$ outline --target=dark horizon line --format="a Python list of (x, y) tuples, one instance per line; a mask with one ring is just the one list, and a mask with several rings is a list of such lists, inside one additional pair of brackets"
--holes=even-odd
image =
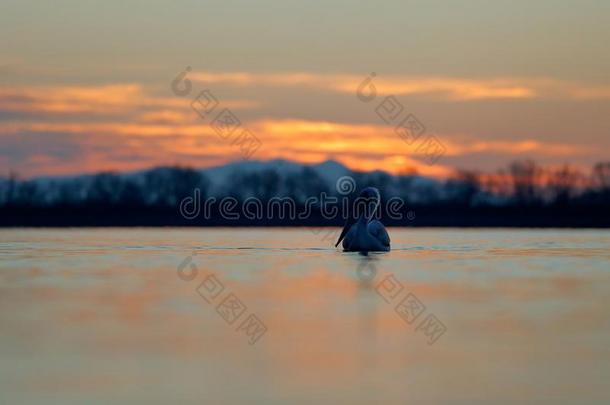
[[(327, 219), (317, 213), (306, 219), (272, 218), (265, 218), (249, 220), (244, 218), (236, 219), (227, 219), (217, 215), (207, 218), (200, 217), (189, 219), (183, 217), (173, 209), (132, 207), (86, 206), (76, 207), (64, 206), (62, 207), (15, 207), (4, 210), (4, 215), (0, 216), (0, 228), (49, 227), (54, 228), (77, 227), (270, 227), (341, 227), (345, 224), (341, 218)], [(585, 228), (606, 229), (610, 228), (610, 216), (606, 207), (600, 206), (559, 206), (555, 207), (533, 206), (487, 207), (447, 206), (413, 206), (413, 218), (394, 219), (383, 216), (380, 220), (388, 227), (447, 227), (470, 228)]]

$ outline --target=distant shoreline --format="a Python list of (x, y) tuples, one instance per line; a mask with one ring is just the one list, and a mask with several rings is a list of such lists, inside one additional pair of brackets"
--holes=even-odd
[(245, 227), (344, 226), (346, 218), (358, 217), (357, 211), (363, 201), (358, 201), (358, 191), (365, 187), (377, 187), (381, 192), (380, 219), (387, 226), (417, 227), (610, 228), (610, 162), (599, 162), (587, 175), (568, 166), (557, 168), (545, 168), (529, 160), (513, 162), (508, 168), (495, 174), (460, 172), (453, 178), (442, 181), (415, 175), (392, 175), (382, 172), (353, 172), (337, 162), (329, 161), (314, 165), (305, 165), (287, 161), (239, 162), (204, 170), (181, 167), (159, 167), (132, 173), (101, 173), (71, 178), (20, 180), (15, 175), (0, 181), (0, 227), (112, 227), (152, 226)]
[[(36, 207), (3, 207), (0, 211), (0, 227), (140, 227), (170, 226), (176, 227), (339, 227), (345, 224), (341, 218), (329, 220), (315, 213), (307, 219), (283, 219), (277, 218), (248, 220), (244, 218), (237, 220), (226, 219), (216, 213), (209, 218), (185, 219), (175, 209), (144, 207), (82, 206), (77, 207), (63, 206), (46, 208)], [(412, 206), (411, 209), (415, 214), (413, 219), (404, 218), (400, 220), (383, 217), (379, 219), (387, 226), (400, 227), (494, 227), (519, 228), (610, 228), (610, 210), (603, 206), (582, 206), (550, 207), (546, 206), (524, 207), (515, 206), (503, 207)]]

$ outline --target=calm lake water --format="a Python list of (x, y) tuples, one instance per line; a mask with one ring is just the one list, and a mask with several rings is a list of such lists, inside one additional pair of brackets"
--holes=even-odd
[(20, 229), (0, 230), (0, 403), (165, 403), (344, 403), (353, 404), (456, 403), (610, 403), (610, 232), (589, 230), (524, 230), (390, 229), (394, 250), (386, 254), (345, 254), (331, 247), (329, 229)]

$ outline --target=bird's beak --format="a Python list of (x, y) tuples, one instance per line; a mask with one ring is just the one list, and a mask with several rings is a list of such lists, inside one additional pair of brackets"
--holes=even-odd
[(336, 248), (341, 242), (344, 238), (351, 227), (355, 221), (354, 219), (348, 218), (340, 235), (335, 245)]

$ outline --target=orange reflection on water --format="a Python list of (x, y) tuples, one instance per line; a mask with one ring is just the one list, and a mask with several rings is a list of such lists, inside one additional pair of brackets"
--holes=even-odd
[[(0, 230), (0, 243), (7, 258), (0, 274), (0, 346), (3, 395), (11, 402), (35, 402), (52, 393), (67, 402), (91, 399), (98, 401), (153, 402), (168, 401), (180, 394), (188, 402), (307, 402), (313, 397), (325, 402), (369, 403), (373, 401), (392, 403), (427, 400), (432, 402), (467, 401), (476, 398), (506, 403), (552, 396), (597, 400), (604, 397), (603, 385), (608, 371), (608, 272), (608, 232), (510, 230), (390, 230), (394, 250), (386, 254), (345, 254), (326, 247), (319, 236), (305, 229), (86, 229), (82, 230)], [(413, 293), (425, 306), (425, 311), (409, 325), (393, 309), (407, 293)], [(215, 308), (231, 292), (248, 308), (242, 317), (228, 325)], [(417, 326), (428, 314), (434, 314), (448, 329), (432, 346)], [(268, 329), (253, 346), (239, 326), (247, 314), (256, 314)], [(196, 293), (200, 282), (213, 273), (226, 288), (211, 304)], [(388, 304), (375, 290), (380, 281), (392, 273), (404, 288), (396, 299)], [(198, 275), (191, 282), (178, 278), (177, 267), (192, 252)], [(364, 264), (372, 271), (366, 279), (358, 269)], [(554, 243), (553, 250), (536, 245)], [(563, 257), (553, 251), (566, 247)]]

